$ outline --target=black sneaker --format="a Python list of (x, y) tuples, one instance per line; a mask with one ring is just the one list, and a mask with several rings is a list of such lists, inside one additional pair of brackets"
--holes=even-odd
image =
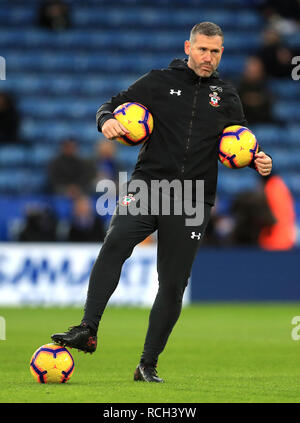
[(62, 333), (52, 334), (51, 338), (55, 344), (72, 348), (76, 348), (81, 351), (92, 353), (96, 351), (97, 345), (97, 336), (95, 336), (90, 327), (84, 323), (80, 325), (70, 327), (68, 331)]
[(164, 380), (158, 377), (157, 374), (156, 366), (154, 365), (145, 365), (147, 364), (140, 363), (136, 368), (134, 374), (134, 380), (137, 381), (153, 382), (160, 383), (164, 382)]

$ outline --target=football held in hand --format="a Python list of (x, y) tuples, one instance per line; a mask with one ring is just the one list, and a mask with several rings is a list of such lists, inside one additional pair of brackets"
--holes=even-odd
[(224, 129), (219, 141), (219, 158), (222, 164), (229, 168), (242, 168), (248, 166), (255, 157), (255, 155), (258, 151), (258, 144), (257, 140), (255, 136), (248, 128), (241, 126), (237, 125), (233, 125), (228, 127)]
[(152, 115), (146, 107), (138, 103), (134, 102), (128, 102), (119, 106), (115, 109), (113, 113), (115, 118), (129, 131), (129, 134), (124, 135), (115, 139), (125, 145), (130, 146), (134, 146), (143, 143), (148, 140), (153, 130), (153, 119)]

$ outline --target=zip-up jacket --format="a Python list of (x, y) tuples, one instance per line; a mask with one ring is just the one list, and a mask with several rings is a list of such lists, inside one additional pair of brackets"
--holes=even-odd
[(121, 92), (99, 108), (96, 115), (97, 125), (100, 132), (105, 121), (113, 117), (112, 113), (116, 107), (126, 102), (137, 102), (146, 106), (153, 115), (154, 123), (154, 128), (149, 140), (142, 145), (135, 168), (132, 175), (132, 179), (142, 179), (146, 181), (166, 179), (170, 181), (177, 179), (182, 180), (204, 180), (204, 202), (213, 205), (215, 200), (218, 168), (218, 141), (224, 128), (231, 125), (247, 126), (241, 102), (236, 90), (232, 85), (220, 79), (216, 71), (208, 78), (200, 77), (191, 69), (187, 65), (187, 59), (174, 59), (167, 69), (152, 70), (140, 78), (126, 90)]

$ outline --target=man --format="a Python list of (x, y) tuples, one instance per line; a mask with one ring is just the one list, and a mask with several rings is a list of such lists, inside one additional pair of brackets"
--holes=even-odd
[[(57, 343), (90, 352), (96, 351), (96, 336), (100, 319), (110, 297), (117, 286), (124, 261), (131, 255), (133, 247), (157, 229), (158, 234), (157, 266), (159, 283), (158, 292), (150, 313), (148, 330), (141, 359), (134, 373), (134, 379), (150, 382), (164, 382), (157, 374), (156, 367), (159, 354), (163, 351), (169, 336), (180, 314), (183, 294), (188, 281), (193, 261), (204, 233), (215, 197), (217, 174), (218, 140), (224, 128), (232, 124), (247, 125), (241, 104), (235, 89), (220, 79), (216, 73), (223, 51), (223, 35), (221, 29), (213, 23), (206, 22), (195, 25), (191, 32), (190, 40), (185, 41), (184, 49), (189, 60), (174, 60), (167, 69), (153, 70), (138, 80), (134, 84), (100, 107), (97, 113), (98, 129), (110, 140), (126, 134), (126, 128), (114, 118), (112, 112), (119, 105), (129, 101), (138, 102), (149, 108), (154, 118), (154, 130), (149, 141), (142, 146), (135, 169), (131, 178), (145, 181), (149, 185), (152, 180), (204, 181), (204, 218), (202, 223), (187, 227), (185, 212), (178, 216), (174, 212), (169, 215), (122, 215), (117, 212), (124, 206), (120, 203), (112, 220), (101, 250), (91, 273), (84, 315), (81, 324), (72, 328), (68, 332), (53, 335), (52, 340)], [(260, 151), (252, 164), (262, 176), (271, 173), (272, 161), (264, 152)], [(216, 102), (211, 101), (211, 96), (216, 91), (220, 100)], [(193, 187), (192, 202), (197, 201), (197, 191)]]

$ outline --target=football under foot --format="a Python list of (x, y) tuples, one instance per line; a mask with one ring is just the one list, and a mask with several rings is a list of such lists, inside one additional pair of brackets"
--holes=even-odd
[[(57, 342), (55, 342), (55, 344), (63, 347), (68, 347), (69, 349), (73, 349), (73, 347), (71, 347), (65, 344)], [(93, 352), (90, 352), (79, 349), (76, 350), (79, 352), (83, 352), (85, 354), (90, 353), (88, 354), (93, 354)]]
[(157, 366), (140, 364), (136, 367), (134, 374), (134, 381), (142, 381), (147, 382), (162, 383), (165, 381), (164, 380), (158, 377), (156, 367)]
[(76, 349), (83, 352), (91, 354), (96, 351), (97, 345), (97, 336), (93, 335), (91, 329), (86, 325), (80, 325), (76, 326), (70, 327), (68, 331), (61, 333), (54, 334), (50, 337), (54, 343), (63, 347), (67, 347)]

